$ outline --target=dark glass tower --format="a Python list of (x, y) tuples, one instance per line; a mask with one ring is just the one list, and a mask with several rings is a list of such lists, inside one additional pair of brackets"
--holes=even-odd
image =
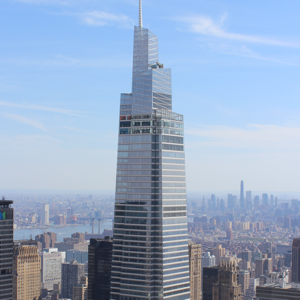
[(90, 239), (88, 263), (88, 300), (109, 300), (110, 298), (111, 271), (112, 251), (112, 239), (106, 236), (104, 240), (100, 239)]
[(166, 68), (159, 62), (158, 51), (158, 38), (150, 31), (142, 27), (142, 13), (140, 0), (140, 26), (134, 28), (134, 45), (132, 93), (121, 94), (119, 130), (118, 162), (117, 167), (116, 194), (111, 285), (111, 299), (123, 300), (152, 299), (170, 299), (179, 300), (190, 299), (189, 264), (186, 200), (185, 160), (184, 147), (183, 116), (172, 111), (172, 97), (171, 70)]
[(0, 245), (0, 300), (12, 300), (12, 282), (13, 254), (13, 234), (14, 212), (12, 207), (13, 201), (2, 199), (0, 202), (0, 238), (1, 236)]

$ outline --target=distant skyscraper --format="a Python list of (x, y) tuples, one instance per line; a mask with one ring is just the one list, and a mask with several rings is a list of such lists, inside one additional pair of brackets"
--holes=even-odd
[(292, 248), (292, 281), (295, 282), (300, 282), (300, 238), (295, 238), (297, 239), (293, 239)]
[(13, 300), (39, 300), (41, 295), (41, 259), (38, 253), (37, 246), (33, 245), (21, 245), (19, 246), (15, 246), (14, 252), (13, 263), (13, 270), (14, 274), (13, 281)]
[(46, 225), (49, 224), (49, 204), (44, 204), (46, 203), (42, 204), (41, 212), (40, 215), (41, 223), (42, 225)]
[(211, 196), (211, 200), (212, 206), (214, 209), (217, 207), (217, 203), (215, 194), (212, 194)]
[(274, 196), (272, 195), (271, 194), (270, 199), (271, 205), (274, 206)]
[(189, 256), (190, 276), (190, 287), (191, 293), (190, 300), (201, 300), (201, 257), (202, 259), (201, 244), (191, 243), (189, 245)]
[(221, 257), (225, 256), (225, 248), (222, 247), (222, 245), (218, 245), (213, 249), (213, 253), (216, 258), (216, 262), (215, 260), (216, 265), (219, 265), (220, 259)]
[(246, 207), (248, 210), (252, 210), (252, 196), (251, 191), (246, 191)]
[(112, 249), (113, 243), (111, 237), (106, 237), (104, 240), (100, 239), (91, 239), (90, 242), (89, 249), (88, 272), (88, 300), (110, 300), (110, 295), (111, 275)]
[(241, 256), (242, 260), (246, 261), (251, 263), (252, 261), (252, 251), (248, 250), (243, 250), (245, 251), (241, 252)]
[(68, 298), (72, 299), (73, 289), (73, 287), (79, 284), (80, 284), (81, 277), (84, 276), (84, 264), (80, 264), (76, 261), (74, 260), (69, 263), (63, 263), (62, 266), (62, 279), (61, 290), (62, 298)]
[(183, 120), (183, 116), (172, 111), (172, 99), (171, 70), (166, 68), (159, 62), (158, 51), (158, 38), (150, 31), (142, 27), (142, 13), (140, 0), (140, 26), (134, 28), (134, 45), (132, 93), (121, 94), (119, 125), (119, 137), (115, 210), (114, 223), (114, 234), (111, 285), (111, 298), (116, 300), (139, 299), (174, 299), (179, 300), (190, 299), (189, 266), (187, 223), (185, 164)]
[(269, 274), (272, 270), (272, 258), (268, 258), (267, 255), (264, 255), (264, 257), (260, 259), (256, 259), (255, 262), (256, 279), (257, 278), (258, 278), (262, 275), (264, 275)]
[(268, 194), (264, 193), (263, 195), (262, 193), (262, 204), (264, 205), (268, 205), (269, 203)]
[(233, 195), (232, 194), (228, 194), (228, 196), (227, 205), (230, 210), (233, 210), (234, 206), (233, 199)]
[(232, 229), (229, 228), (226, 233), (226, 239), (231, 240), (233, 240), (233, 234)]
[(255, 196), (254, 199), (254, 209), (255, 211), (259, 210), (259, 196)]
[(7, 200), (3, 197), (0, 201), (0, 227), (1, 237), (0, 258), (1, 256), (0, 265), (0, 299), (7, 300), (12, 300), (12, 280), (13, 280), (12, 276), (13, 262), (13, 231), (14, 211), (11, 207), (14, 201)]
[(284, 228), (290, 229), (292, 226), (291, 227), (292, 222), (291, 217), (287, 216), (285, 216), (284, 221)]
[(240, 270), (239, 273), (238, 282), (241, 286), (241, 290), (242, 294), (245, 294), (247, 289), (249, 288), (250, 278), (250, 271), (248, 270)]
[(244, 181), (241, 181), (240, 188), (240, 208), (243, 209), (245, 208), (244, 193)]

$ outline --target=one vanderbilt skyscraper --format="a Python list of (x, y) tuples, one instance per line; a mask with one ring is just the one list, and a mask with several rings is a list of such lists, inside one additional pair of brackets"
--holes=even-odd
[(172, 111), (172, 96), (171, 69), (165, 68), (159, 59), (158, 50), (158, 38), (150, 30), (143, 28), (141, 0), (140, 2), (139, 26), (134, 28), (134, 43), (132, 89), (131, 93), (121, 94), (119, 125), (118, 159), (117, 168), (113, 250), (111, 285), (111, 299), (122, 300), (153, 299), (162, 299), (179, 300), (190, 299), (189, 264), (187, 225), (186, 192), (183, 116)]

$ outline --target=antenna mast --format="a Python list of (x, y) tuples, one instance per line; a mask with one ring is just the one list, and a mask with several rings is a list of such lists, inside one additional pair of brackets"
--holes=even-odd
[(143, 24), (142, 9), (142, 0), (139, 0), (139, 27), (142, 28), (143, 28)]

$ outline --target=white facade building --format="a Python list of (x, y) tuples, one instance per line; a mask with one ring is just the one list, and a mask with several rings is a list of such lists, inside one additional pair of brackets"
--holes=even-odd
[(65, 252), (58, 252), (58, 248), (48, 248), (50, 249), (45, 249), (41, 254), (40, 252), (41, 260), (41, 265), (42, 273), (41, 271), (42, 288), (44, 288), (49, 290), (53, 290), (53, 284), (61, 283), (61, 273), (62, 263), (65, 262)]

